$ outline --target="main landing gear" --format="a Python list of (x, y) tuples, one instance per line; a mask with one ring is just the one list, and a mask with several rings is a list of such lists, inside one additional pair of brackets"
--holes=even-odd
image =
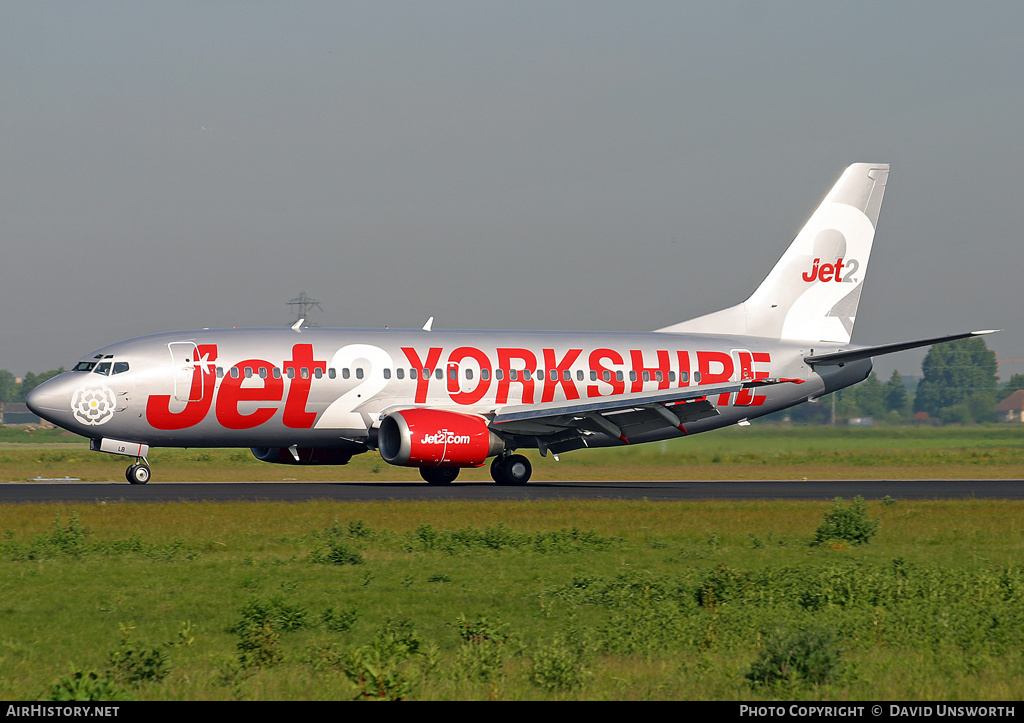
[[(490, 467), (491, 478), (499, 485), (508, 486), (518, 486), (525, 485), (529, 480), (532, 474), (532, 465), (525, 456), (514, 454), (510, 455), (506, 454), (495, 457)], [(458, 476), (460, 469), (456, 467), (420, 467), (419, 471), (422, 478), (430, 485), (446, 485), (452, 483)]]
[(151, 476), (150, 468), (144, 458), (137, 458), (137, 461), (126, 469), (125, 475), (128, 482), (134, 485), (144, 485), (150, 480)]
[(491, 476), (498, 485), (513, 486), (525, 485), (529, 480), (532, 474), (532, 467), (528, 459), (522, 455), (513, 454), (496, 456), (491, 465), (490, 470)]

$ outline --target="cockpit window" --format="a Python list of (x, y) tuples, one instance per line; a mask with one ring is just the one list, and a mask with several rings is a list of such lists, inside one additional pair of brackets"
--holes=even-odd
[(103, 375), (114, 375), (123, 373), (129, 371), (130, 367), (129, 362), (117, 361), (103, 361), (99, 362), (93, 361), (80, 361), (73, 367), (72, 371), (77, 372), (91, 372)]

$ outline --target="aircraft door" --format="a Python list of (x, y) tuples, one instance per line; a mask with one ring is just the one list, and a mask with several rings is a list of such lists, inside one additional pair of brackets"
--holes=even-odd
[[(762, 354), (753, 354), (747, 349), (732, 349), (731, 354), (734, 361), (734, 372), (733, 381), (747, 382), (766, 377), (768, 372), (755, 370), (755, 362), (762, 362), (761, 357), (767, 356)], [(735, 406), (763, 406), (766, 396), (755, 394), (752, 389), (748, 388), (736, 393)]]
[(201, 401), (203, 393), (202, 375), (195, 373), (198, 356), (197, 346), (191, 342), (173, 342), (168, 345), (171, 354), (174, 379), (174, 399), (181, 402)]

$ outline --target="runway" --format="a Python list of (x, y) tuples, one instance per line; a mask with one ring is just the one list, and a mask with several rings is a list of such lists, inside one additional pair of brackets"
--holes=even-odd
[(849, 499), (859, 495), (867, 499), (927, 500), (934, 499), (1024, 499), (1024, 480), (1019, 479), (973, 480), (751, 480), (729, 481), (605, 481), (533, 482), (523, 487), (508, 487), (482, 482), (455, 483), (447, 486), (433, 486), (417, 482), (237, 482), (233, 483), (195, 482), (160, 482), (143, 486), (124, 483), (88, 483), (68, 481), (30, 482), (0, 484), (0, 503), (23, 503), (221, 501), (281, 501), (296, 502), (310, 500), (364, 501), (461, 500), (469, 501), (536, 500), (647, 500), (651, 501), (750, 500), (831, 500), (837, 497)]

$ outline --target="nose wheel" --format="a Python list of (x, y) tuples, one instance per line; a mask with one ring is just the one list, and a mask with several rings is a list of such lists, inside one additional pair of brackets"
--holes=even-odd
[(141, 457), (137, 462), (129, 466), (125, 473), (126, 478), (129, 483), (135, 485), (145, 485), (150, 479), (151, 475), (149, 466)]

